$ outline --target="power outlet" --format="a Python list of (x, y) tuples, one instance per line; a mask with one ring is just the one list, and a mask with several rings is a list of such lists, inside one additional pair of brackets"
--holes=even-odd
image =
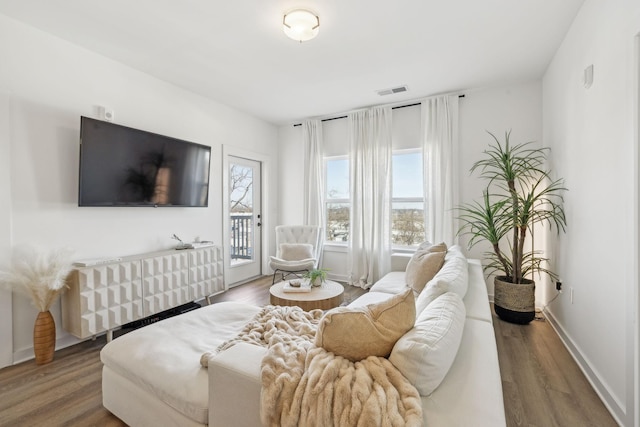
[(558, 281), (556, 281), (556, 290), (560, 292), (561, 292), (562, 288), (562, 282)]

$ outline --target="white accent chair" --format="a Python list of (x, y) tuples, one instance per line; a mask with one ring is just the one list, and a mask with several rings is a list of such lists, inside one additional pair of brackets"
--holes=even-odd
[(294, 275), (298, 278), (303, 273), (318, 267), (320, 255), (321, 226), (299, 225), (290, 226), (282, 225), (275, 228), (276, 240), (276, 256), (270, 256), (270, 268), (274, 270), (273, 280), (272, 283), (275, 283), (278, 272), (280, 272), (284, 281), (290, 275)]

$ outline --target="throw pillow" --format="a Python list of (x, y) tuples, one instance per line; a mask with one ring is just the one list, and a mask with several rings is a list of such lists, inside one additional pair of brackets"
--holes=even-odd
[(355, 308), (341, 307), (328, 311), (320, 322), (315, 339), (316, 346), (355, 362), (371, 356), (387, 357), (391, 352), (397, 340), (413, 327), (415, 320), (415, 300), (411, 288), (384, 301)]
[(407, 265), (405, 280), (408, 286), (412, 288), (417, 296), (429, 281), (433, 278), (443, 265), (447, 249), (445, 243), (440, 244), (431, 246), (426, 249), (416, 251)]
[(432, 280), (427, 283), (416, 299), (416, 312), (420, 313), (433, 301), (439, 296), (450, 291), (454, 292), (462, 298), (465, 296), (468, 288), (468, 261), (461, 253), (445, 258), (445, 263)]
[(416, 250), (417, 251), (425, 250), (431, 248), (429, 247), (433, 246), (433, 243), (429, 242), (430, 241), (426, 241), (422, 243), (421, 243)]
[(438, 387), (452, 366), (460, 345), (464, 328), (466, 312), (461, 298), (455, 292), (447, 292), (436, 299), (423, 312), (419, 314), (414, 327), (397, 341), (388, 360), (417, 388), (421, 396), (428, 396)]
[(313, 246), (310, 244), (303, 244), (285, 243), (281, 243), (280, 246), (280, 258), (285, 260), (292, 261), (297, 261), (305, 259), (313, 258)]

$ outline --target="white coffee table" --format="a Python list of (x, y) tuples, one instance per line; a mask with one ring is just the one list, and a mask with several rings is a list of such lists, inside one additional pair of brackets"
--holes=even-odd
[(284, 292), (283, 288), (289, 281), (282, 281), (275, 284), (270, 288), (270, 303), (273, 305), (288, 306), (298, 306), (307, 311), (318, 309), (326, 310), (340, 306), (343, 300), (344, 287), (339, 283), (327, 280), (319, 287), (313, 287), (310, 292)]

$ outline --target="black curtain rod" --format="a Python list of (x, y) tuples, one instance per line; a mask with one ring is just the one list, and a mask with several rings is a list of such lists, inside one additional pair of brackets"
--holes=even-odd
[[(390, 108), (393, 110), (420, 105), (422, 104), (418, 102), (418, 103), (409, 104), (405, 105), (397, 106)], [(322, 119), (321, 122), (325, 122), (339, 119), (343, 119), (349, 117), (346, 115), (342, 116), (334, 117), (332, 118)], [(303, 123), (298, 123), (293, 125), (295, 127), (301, 126), (302, 124)], [(457, 96), (460, 98), (464, 98), (465, 96), (464, 94)]]

